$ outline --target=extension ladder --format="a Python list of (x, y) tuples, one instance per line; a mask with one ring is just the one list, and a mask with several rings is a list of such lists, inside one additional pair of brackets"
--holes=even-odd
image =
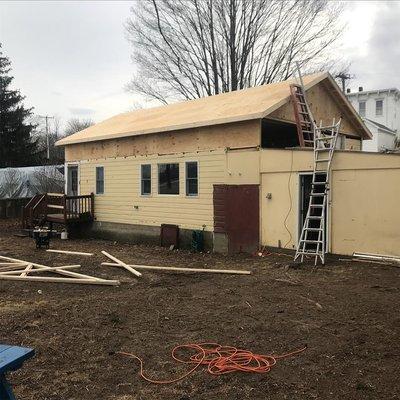
[(294, 84), (290, 85), (290, 90), (291, 98), (294, 110), (295, 121), (296, 123), (300, 147), (314, 147), (314, 134), (315, 126), (313, 118), (307, 102), (305, 92), (303, 88), (303, 84), (300, 76), (301, 84)]
[(314, 126), (314, 138), (313, 142), (314, 150), (314, 164), (312, 180), (312, 185), (309, 202), (309, 206), (298, 244), (294, 260), (300, 258), (302, 263), (305, 256), (315, 256), (315, 266), (319, 257), (323, 265), (325, 263), (326, 243), (326, 212), (328, 199), (330, 172), (331, 164), (335, 149), (340, 127), (340, 120), (336, 124), (334, 120), (332, 126), (322, 127), (320, 123), (319, 127)]

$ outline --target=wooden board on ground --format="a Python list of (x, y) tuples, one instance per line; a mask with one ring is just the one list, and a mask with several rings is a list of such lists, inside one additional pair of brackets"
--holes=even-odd
[(113, 256), (105, 251), (102, 251), (102, 254), (114, 261), (117, 265), (124, 268), (133, 274), (138, 277), (142, 276), (142, 274), (134, 269), (133, 267), (128, 265), (117, 258)]
[(93, 253), (80, 252), (72, 251), (61, 250), (53, 249), (48, 249), (47, 252), (57, 253), (64, 254), (78, 255), (87, 256), (93, 256)]
[[(0, 256), (0, 260), (7, 260), (7, 264), (0, 271), (0, 280), (28, 281), (45, 282), (71, 283), (84, 284), (106, 285), (116, 286), (121, 283), (117, 280), (109, 280), (70, 271), (68, 269), (79, 268), (81, 265), (71, 265), (55, 267), (50, 267), (45, 265), (12, 258), (10, 257)], [(40, 273), (43, 272), (49, 272), (68, 276), (67, 278), (61, 277), (37, 276), (31, 276), (32, 273)]]
[[(232, 274), (247, 275), (251, 274), (251, 271), (243, 270), (224, 270), (216, 269), (194, 268), (168, 267), (156, 266), (138, 265), (132, 264), (127, 266), (137, 269), (156, 270), (164, 271), (187, 272), (203, 273), (226, 274)], [(121, 265), (113, 263), (109, 263), (103, 262), (102, 265), (119, 267)]]

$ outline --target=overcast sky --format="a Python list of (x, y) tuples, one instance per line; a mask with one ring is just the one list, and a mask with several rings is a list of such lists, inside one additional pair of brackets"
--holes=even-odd
[[(26, 96), (26, 105), (35, 107), (35, 113), (45, 115), (56, 115), (64, 121), (72, 117), (87, 118), (100, 121), (113, 115), (133, 109), (143, 100), (124, 90), (124, 85), (129, 82), (133, 69), (130, 58), (131, 49), (124, 35), (123, 24), (129, 16), (129, 9), (135, 6), (135, 1), (119, 2), (72, 1), (68, 2), (33, 2), (1, 1), (0, 6), (0, 41), (3, 45), (3, 53), (11, 59), (16, 87)], [(400, 2), (351, 1), (342, 17), (348, 27), (343, 39), (341, 54), (352, 62), (351, 71), (356, 77), (351, 84), (353, 91), (360, 85), (367, 89), (400, 87), (398, 70), (400, 59)]]

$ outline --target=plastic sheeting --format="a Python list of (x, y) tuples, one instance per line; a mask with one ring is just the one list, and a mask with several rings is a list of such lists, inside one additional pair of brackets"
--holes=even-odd
[(41, 193), (54, 192), (64, 192), (64, 165), (53, 165), (49, 166), (41, 166), (14, 168), (10, 168), (0, 169), (0, 199), (6, 199), (29, 198)]

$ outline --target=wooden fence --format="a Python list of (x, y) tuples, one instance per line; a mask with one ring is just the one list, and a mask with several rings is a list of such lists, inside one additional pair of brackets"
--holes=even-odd
[(22, 198), (20, 199), (0, 199), (0, 219), (10, 219), (21, 218), (22, 214), (22, 208), (29, 202), (30, 198)]

